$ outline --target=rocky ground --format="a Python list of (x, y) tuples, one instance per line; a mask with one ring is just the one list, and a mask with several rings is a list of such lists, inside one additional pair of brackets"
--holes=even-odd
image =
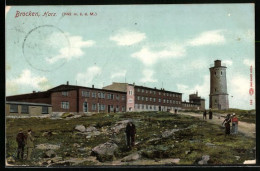
[[(6, 118), (6, 161), (7, 165), (17, 165), (53, 167), (54, 166), (75, 166), (110, 165), (201, 165), (242, 164), (246, 160), (255, 160), (255, 137), (247, 137), (241, 134), (224, 137), (224, 129), (221, 125), (209, 123), (198, 118), (188, 115), (174, 114), (166, 112), (145, 112), (133, 113), (123, 113), (84, 115), (80, 115), (66, 114), (49, 118)], [(35, 148), (32, 161), (26, 161), (15, 159), (17, 146), (15, 138), (20, 127), (26, 130), (31, 128), (35, 139)], [(126, 125), (129, 121), (133, 121), (137, 130), (135, 147), (130, 150), (126, 148), (125, 136), (124, 132)]]

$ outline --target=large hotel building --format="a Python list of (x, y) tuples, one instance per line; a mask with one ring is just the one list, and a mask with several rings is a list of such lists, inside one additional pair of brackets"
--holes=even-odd
[[(189, 102), (182, 102), (182, 93), (175, 92), (162, 89), (152, 88), (125, 83), (116, 83), (114, 82), (110, 85), (106, 86), (101, 89), (92, 87), (87, 87), (72, 85), (66, 84), (60, 85), (46, 91), (11, 96), (5, 97), (8, 102), (22, 102), (35, 103), (48, 104), (52, 106), (52, 112), (60, 112), (83, 113), (91, 112), (106, 113), (116, 112), (135, 111), (172, 111), (184, 109), (192, 109), (205, 110), (205, 100), (201, 98), (196, 94), (190, 95)], [(16, 113), (18, 107), (13, 103), (11, 103), (9, 111)], [(20, 107), (26, 109), (25, 103)]]

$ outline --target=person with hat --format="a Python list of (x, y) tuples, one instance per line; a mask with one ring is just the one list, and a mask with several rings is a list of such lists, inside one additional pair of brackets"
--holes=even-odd
[(224, 123), (225, 127), (225, 136), (228, 135), (230, 135), (230, 128), (231, 116), (232, 115), (228, 114), (222, 124), (223, 125)]
[(237, 118), (235, 113), (233, 113), (232, 118), (232, 132), (233, 134), (237, 134), (238, 132), (238, 118)]
[(32, 135), (31, 134), (31, 129), (29, 129), (27, 134), (27, 136), (28, 134), (26, 143), (27, 149), (27, 160), (31, 160), (31, 156), (34, 146), (34, 142), (33, 144), (34, 139)]
[(23, 132), (23, 129), (21, 128), (19, 128), (19, 132), (16, 137), (16, 141), (18, 145), (17, 154), (17, 159), (21, 158), (22, 159), (23, 159), (24, 151), (24, 149), (26, 137)]
[(127, 142), (127, 147), (131, 149), (131, 146), (132, 148), (135, 144), (135, 138), (136, 130), (135, 126), (132, 122), (128, 122), (127, 126), (126, 127), (125, 134), (126, 132)]

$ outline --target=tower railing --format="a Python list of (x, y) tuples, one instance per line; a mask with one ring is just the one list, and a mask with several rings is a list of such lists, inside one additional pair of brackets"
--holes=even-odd
[[(226, 63), (221, 63), (221, 67), (222, 66), (226, 67)], [(216, 66), (214, 64), (210, 64), (210, 68)]]

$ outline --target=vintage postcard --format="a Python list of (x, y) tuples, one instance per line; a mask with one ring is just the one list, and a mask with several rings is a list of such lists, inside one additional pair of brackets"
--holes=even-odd
[(236, 4), (120, 5), (30, 6), (6, 6), (5, 13), (6, 57), (6, 100), (5, 105), (6, 127), (6, 167), (21, 166), (55, 167), (62, 166), (72, 167), (105, 166), (128, 166), (235, 165), (256, 164), (255, 93), (255, 8), (253, 3)]

